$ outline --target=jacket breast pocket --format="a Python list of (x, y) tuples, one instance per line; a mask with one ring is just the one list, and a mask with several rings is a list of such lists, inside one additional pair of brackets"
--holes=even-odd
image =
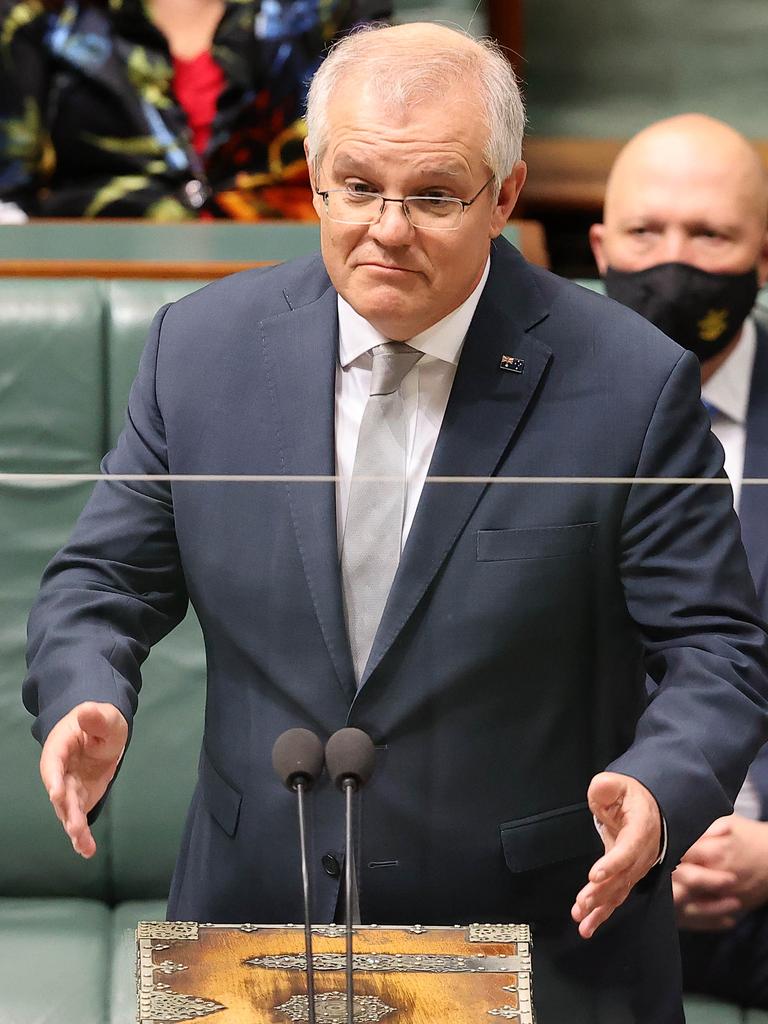
[(590, 522), (561, 526), (534, 527), (514, 529), (482, 530), (477, 531), (477, 561), (504, 561), (567, 557), (585, 554), (591, 551), (594, 546), (598, 523)]

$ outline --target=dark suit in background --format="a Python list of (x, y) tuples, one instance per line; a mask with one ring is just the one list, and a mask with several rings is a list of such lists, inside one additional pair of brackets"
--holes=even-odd
[[(754, 1006), (768, 1006), (768, 905), (764, 904), (744, 915), (733, 928), (720, 932), (681, 932), (685, 986), (689, 989), (708, 993)], [(749, 391), (744, 467), (744, 478), (768, 478), (768, 327), (757, 315), (757, 344)], [(762, 614), (768, 617), (768, 504), (765, 486), (743, 486), (739, 507), (742, 535)], [(768, 821), (768, 746), (762, 749), (750, 768), (750, 778), (759, 798), (761, 821)]]
[[(209, 921), (284, 921), (302, 918), (293, 799), (272, 777), (270, 746), (288, 726), (307, 726), (325, 737), (345, 724), (367, 729), (379, 747), (376, 774), (365, 796), (359, 875), (362, 920), (383, 923), (519, 920), (534, 923), (536, 1003), (540, 1024), (680, 1023), (679, 967), (668, 870), (714, 818), (729, 811), (749, 759), (765, 739), (765, 642), (727, 487), (632, 483), (633, 478), (718, 476), (722, 462), (698, 399), (697, 362), (633, 313), (527, 264), (501, 240), (493, 251), (491, 273), (467, 338), (430, 470), (433, 477), (619, 477), (616, 484), (426, 484), (360, 688), (355, 687), (341, 599), (333, 482), (100, 482), (68, 546), (50, 565), (30, 625), (30, 668), (25, 697), (42, 739), (63, 713), (84, 700), (112, 701), (130, 721), (136, 706), (140, 665), (152, 644), (179, 621), (191, 599), (206, 635), (209, 687), (200, 774), (172, 887), (169, 916)], [(107, 473), (333, 475), (337, 297), (319, 257), (221, 281), (159, 313), (130, 400), (126, 430), (104, 466)], [(589, 942), (579, 939), (569, 909), (601, 847), (584, 796), (591, 777), (606, 768), (636, 777), (656, 796), (668, 828), (668, 855)], [(343, 850), (343, 803), (327, 781), (314, 793), (314, 918), (333, 918), (339, 883), (321, 868), (321, 855)], [(503, 354), (523, 360), (522, 374), (499, 369)], [(645, 670), (660, 686), (646, 708)]]

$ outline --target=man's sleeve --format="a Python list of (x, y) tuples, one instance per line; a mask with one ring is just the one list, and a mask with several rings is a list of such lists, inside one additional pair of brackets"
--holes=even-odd
[[(32, 732), (42, 743), (57, 721), (80, 702), (91, 700), (113, 703), (131, 724), (141, 683), (140, 667), (152, 646), (184, 618), (188, 601), (177, 547), (171, 485), (167, 480), (99, 480), (69, 542), (48, 565), (28, 624), (28, 674), (23, 687), (24, 706), (36, 717)], [(155, 375), (159, 340), (166, 307), (156, 315), (130, 396), (126, 425), (115, 449), (104, 458), (101, 469), (107, 474), (151, 476), (168, 474), (164, 424), (156, 398)]]
[[(710, 432), (708, 418), (699, 400), (699, 372), (695, 357), (685, 352), (670, 373), (650, 419), (622, 521), (621, 571), (628, 610), (641, 632), (647, 655), (646, 668), (657, 686), (639, 722), (631, 749), (606, 768), (636, 777), (654, 794), (668, 827), (669, 863), (673, 866), (716, 817), (729, 813), (750, 761), (768, 736), (768, 666), (765, 628), (760, 617), (728, 485), (689, 481), (723, 479), (722, 450)], [(653, 483), (656, 478), (676, 479), (680, 482)]]

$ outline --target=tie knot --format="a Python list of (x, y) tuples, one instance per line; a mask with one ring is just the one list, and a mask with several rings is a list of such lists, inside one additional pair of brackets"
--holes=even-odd
[(416, 350), (402, 342), (388, 342), (376, 346), (372, 349), (373, 361), (370, 395), (388, 395), (397, 391), (404, 378), (422, 356), (422, 352)]

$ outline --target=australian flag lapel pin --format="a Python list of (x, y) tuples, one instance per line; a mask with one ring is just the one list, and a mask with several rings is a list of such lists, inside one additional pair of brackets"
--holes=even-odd
[(524, 372), (525, 360), (518, 357), (507, 355), (502, 355), (499, 367), (502, 370), (513, 373), (521, 374)]

